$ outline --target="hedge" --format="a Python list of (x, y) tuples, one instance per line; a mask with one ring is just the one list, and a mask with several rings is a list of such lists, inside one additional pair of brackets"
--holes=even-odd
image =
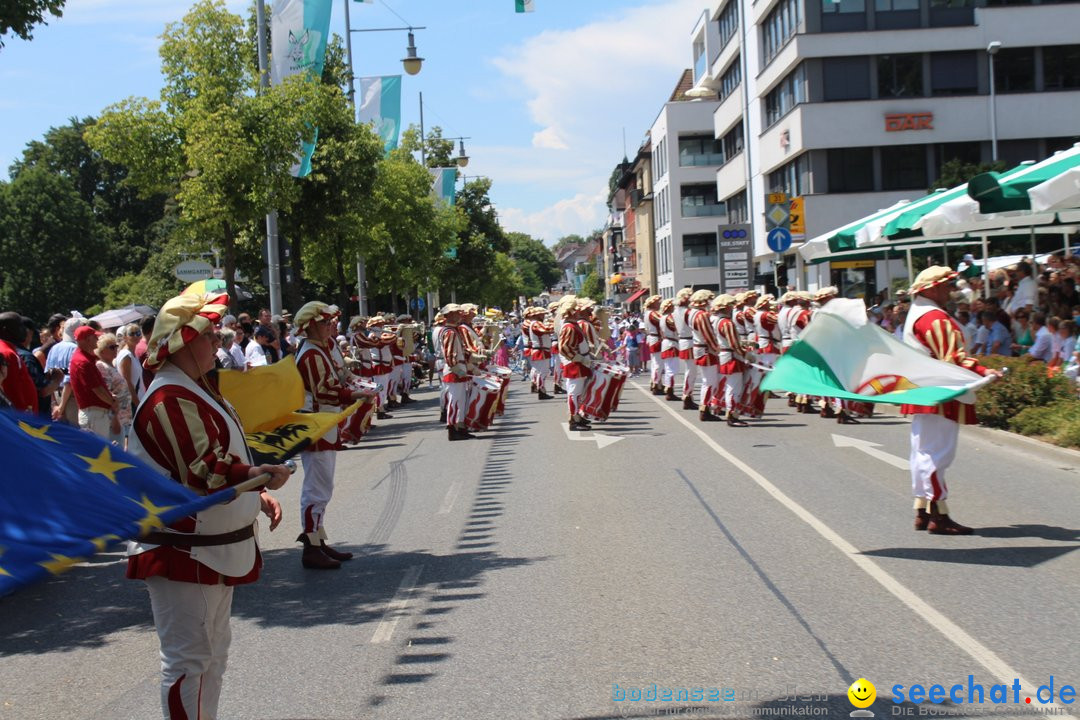
[(1025, 356), (1014, 358), (992, 356), (979, 359), (984, 366), (995, 368), (1009, 367), (1009, 373), (1002, 379), (980, 390), (977, 397), (977, 414), (982, 424), (1040, 438), (1067, 447), (1080, 447), (1080, 404), (1074, 383), (1060, 374), (1051, 375), (1044, 364)]

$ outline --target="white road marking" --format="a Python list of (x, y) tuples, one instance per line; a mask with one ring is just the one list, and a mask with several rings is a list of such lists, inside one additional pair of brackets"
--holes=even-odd
[[(725, 449), (701, 429), (680, 415), (636, 382), (631, 384), (666, 411), (718, 454), (745, 474), (776, 500), (808, 525), (873, 579), (947, 639), (985, 668), (995, 677), (1008, 683), (1017, 678), (1023, 688), (1034, 690), (1037, 686), (1027, 680), (991, 650), (961, 628), (884, 570), (806, 509), (783, 492), (754, 469)], [(1077, 720), (1076, 716), (1064, 714), (1068, 708), (1055, 704), (1039, 705), (1039, 708), (1053, 709), (1054, 717), (1065, 717)]]
[(624, 439), (625, 437), (610, 435), (594, 431), (588, 431), (588, 435), (578, 431), (571, 431), (569, 428), (569, 423), (565, 422), (561, 425), (568, 439), (572, 441), (587, 442), (595, 441), (599, 450)]
[(386, 643), (390, 640), (399, 621), (404, 615), (423, 568), (422, 564), (409, 567), (393, 598), (388, 602), (387, 607), (371, 639), (372, 644)]
[(900, 469), (906, 471), (910, 470), (910, 464), (908, 460), (879, 450), (880, 444), (860, 439), (842, 435), (832, 434), (832, 438), (835, 446), (840, 448), (847, 447), (851, 447)]
[(462, 483), (460, 480), (455, 480), (451, 484), (437, 513), (438, 514), (448, 514), (452, 509), (460, 490)]

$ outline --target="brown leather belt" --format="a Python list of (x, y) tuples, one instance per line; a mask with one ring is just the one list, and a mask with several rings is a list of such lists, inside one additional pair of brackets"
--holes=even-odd
[(218, 546), (236, 543), (254, 537), (254, 524), (253, 524), (240, 529), (225, 533), (208, 535), (172, 532), (152, 531), (148, 533), (140, 539), (142, 543), (166, 546), (178, 546), (197, 547)]

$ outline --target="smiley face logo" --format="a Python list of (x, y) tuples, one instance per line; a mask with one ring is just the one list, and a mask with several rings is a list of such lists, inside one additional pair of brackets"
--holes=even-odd
[(848, 697), (853, 706), (857, 708), (867, 708), (872, 704), (876, 698), (876, 688), (872, 683), (864, 678), (859, 678), (848, 689)]

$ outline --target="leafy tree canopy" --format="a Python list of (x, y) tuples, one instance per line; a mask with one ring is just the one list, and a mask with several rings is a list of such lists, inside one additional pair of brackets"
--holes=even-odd
[(3, 0), (0, 4), (0, 48), (4, 47), (4, 36), (12, 34), (24, 40), (32, 40), (32, 31), (35, 25), (46, 24), (46, 13), (50, 14), (55, 17), (61, 17), (66, 0)]

